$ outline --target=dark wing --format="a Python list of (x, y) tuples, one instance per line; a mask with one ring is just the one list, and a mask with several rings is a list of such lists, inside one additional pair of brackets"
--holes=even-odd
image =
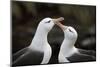
[(36, 50), (33, 51), (29, 49), (25, 52), (23, 53), (25, 54), (23, 54), (13, 62), (12, 66), (21, 66), (34, 65), (40, 64), (42, 62), (44, 54), (43, 52), (35, 51)]
[(27, 47), (25, 48), (20, 50), (14, 54), (13, 53), (12, 59), (13, 57), (12, 61), (14, 61), (18, 58), (28, 50)]
[(68, 57), (65, 58), (67, 59), (71, 62), (83, 62), (94, 61), (97, 59), (93, 56), (88, 55), (79, 53), (74, 53), (72, 56)]
[(78, 51), (82, 54), (90, 55), (96, 57), (96, 52), (92, 50), (88, 50), (78, 49)]

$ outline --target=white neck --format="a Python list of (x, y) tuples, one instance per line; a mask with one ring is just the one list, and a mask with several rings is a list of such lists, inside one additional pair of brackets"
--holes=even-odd
[(38, 27), (35, 35), (34, 36), (34, 37), (30, 46), (28, 47), (31, 48), (32, 50), (36, 50), (43, 51), (41, 50), (45, 51), (43, 49), (46, 45), (47, 43), (48, 45), (47, 38), (47, 34), (49, 33), (42, 28)]
[(63, 43), (62, 44), (60, 50), (60, 51), (59, 55), (60, 53), (64, 55), (64, 57), (68, 57), (73, 54), (73, 53), (77, 51), (77, 50), (74, 46), (74, 45), (76, 41), (77, 40), (72, 40), (64, 39)]

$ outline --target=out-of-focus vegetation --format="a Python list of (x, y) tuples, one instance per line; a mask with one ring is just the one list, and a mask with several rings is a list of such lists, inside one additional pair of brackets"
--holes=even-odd
[[(96, 36), (96, 6), (91, 6), (79, 5), (75, 5), (59, 4), (43, 3), (29, 2), (13, 1), (12, 2), (12, 6), (11, 4), (12, 12), (11, 10), (12, 14), (12, 49), (13, 53), (14, 53), (19, 50), (29, 45), (30, 45), (31, 42), (33, 37), (34, 37), (35, 32), (40, 20), (41, 20), (46, 17), (57, 18), (57, 17), (61, 17), (61, 16), (65, 18), (64, 23), (65, 25), (69, 25), (74, 27), (77, 30), (78, 34), (78, 39), (75, 45), (76, 45), (76, 47), (89, 50), (95, 50), (96, 48), (96, 40), (95, 42)], [(54, 27), (50, 32), (48, 36), (48, 40), (53, 50), (53, 52), (56, 56), (59, 51), (60, 46), (64, 38), (64, 35), (62, 31), (59, 27), (55, 26)]]

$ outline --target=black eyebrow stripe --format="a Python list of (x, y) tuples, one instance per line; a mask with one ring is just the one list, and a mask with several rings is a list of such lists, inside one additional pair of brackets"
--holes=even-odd
[(69, 29), (70, 32), (74, 32), (73, 31)]
[(45, 23), (50, 23), (51, 20), (50, 20)]

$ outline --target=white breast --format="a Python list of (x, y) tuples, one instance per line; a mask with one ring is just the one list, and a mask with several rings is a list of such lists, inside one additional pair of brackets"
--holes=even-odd
[(63, 52), (60, 52), (58, 58), (59, 63), (69, 62), (66, 58), (62, 53)]
[(51, 57), (52, 53), (52, 52), (51, 48), (49, 44), (46, 44), (44, 47), (44, 56), (42, 61), (41, 64), (47, 64), (49, 61)]

